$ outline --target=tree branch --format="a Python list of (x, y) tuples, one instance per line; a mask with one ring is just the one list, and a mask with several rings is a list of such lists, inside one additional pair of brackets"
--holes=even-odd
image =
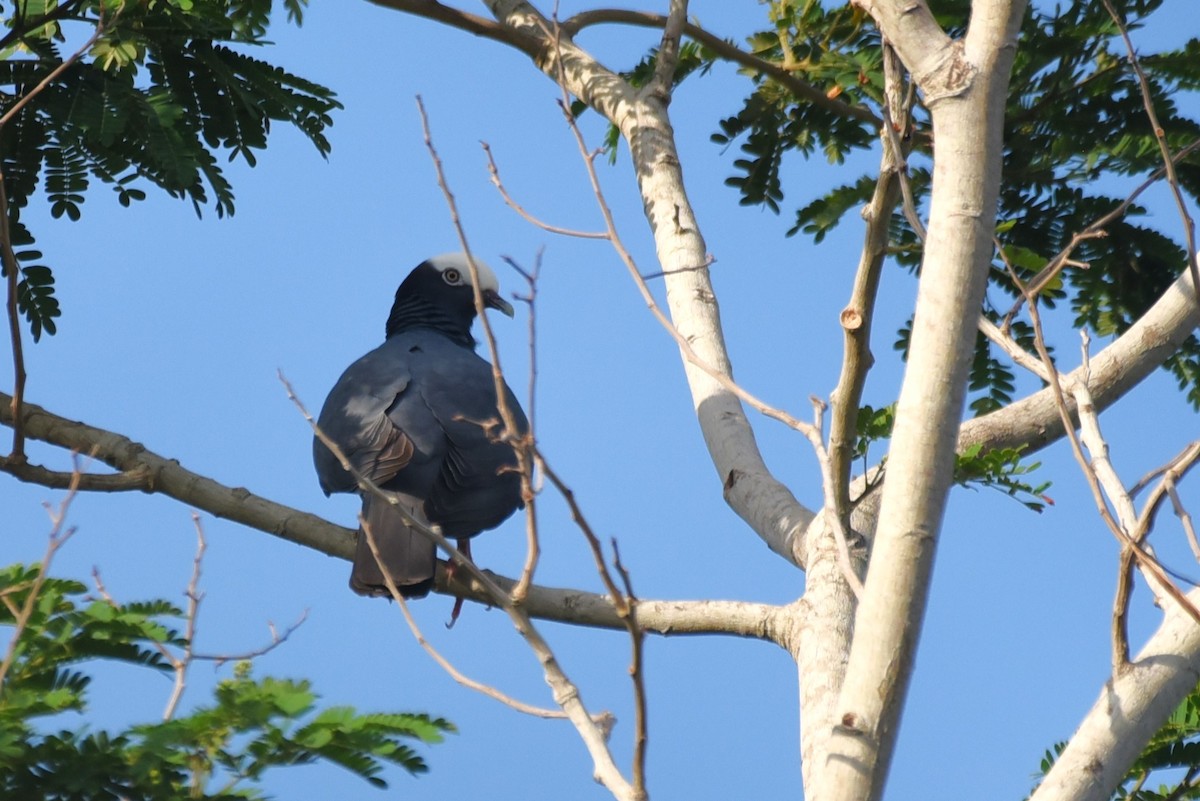
[[(900, 196), (900, 172), (905, 168), (903, 155), (893, 131), (885, 131), (882, 141), (880, 173), (871, 201), (861, 212), (865, 222), (864, 241), (849, 302), (839, 316), (843, 332), (843, 362), (837, 385), (831, 394), (831, 416), (829, 453), (836, 494), (833, 500), (838, 516), (848, 523), (850, 508), (849, 484), (852, 466), (852, 454), (857, 435), (857, 420), (867, 375), (874, 361), (870, 348), (870, 342), (875, 303), (889, 240), (891, 217)], [(890, 116), (902, 126), (907, 126), (908, 109), (904, 107), (895, 55), (890, 47), (884, 47), (885, 92)]]
[(375, 5), (428, 19), (462, 30), (480, 37), (506, 44), (536, 59), (540, 57), (541, 51), (539, 42), (534, 38), (524, 35), (522, 32), (483, 17), (468, 13), (433, 0), (367, 0)]
[[(1185, 269), (1152, 307), (1123, 334), (1090, 360), (1089, 386), (1098, 411), (1108, 408), (1165, 362), (1200, 323), (1200, 309), (1190, 271)], [(963, 422), (958, 441), (959, 452), (978, 443), (990, 448), (1026, 447), (1024, 453), (1032, 453), (1063, 437), (1065, 432), (1051, 388), (1047, 387), (988, 415)], [(1063, 377), (1064, 384), (1082, 378), (1081, 367)], [(1067, 402), (1073, 419), (1077, 421), (1073, 398), (1068, 397)]]
[[(124, 477), (81, 474), (79, 488), (84, 489), (89, 483), (136, 482), (136, 487), (121, 487), (166, 495), (187, 505), (344, 560), (353, 559), (355, 531), (329, 522), (322, 518), (257, 496), (244, 488), (229, 487), (186, 469), (176, 460), (166, 458), (119, 434), (62, 418), (32, 403), (23, 406), (25, 432), (29, 438), (73, 451), (94, 454), (94, 458), (121, 471)], [(639, 600), (639, 624), (648, 632), (664, 635), (724, 634), (782, 643), (787, 629), (782, 618), (790, 608), (764, 604), (722, 601), (669, 601)], [(524, 605), (533, 617), (578, 625), (625, 631), (626, 627), (606, 596), (570, 589), (533, 586)], [(480, 583), (464, 578), (449, 580), (440, 564), (435, 589), (446, 595), (462, 595), (485, 604), (489, 600)], [(22, 480), (58, 488), (61, 474), (39, 468), (18, 468), (4, 463), (0, 469)], [(0, 424), (12, 427), (10, 396), (0, 391)], [(489, 573), (493, 580), (508, 591), (513, 580)], [(44, 484), (36, 479), (48, 474), (53, 481)]]
[[(798, 78), (784, 67), (745, 51), (699, 26), (686, 21), (682, 28), (683, 34), (707, 48), (720, 58), (747, 68), (770, 78), (801, 100), (843, 117), (852, 118), (876, 127), (883, 126), (883, 121), (866, 107), (851, 105), (842, 100), (829, 97), (826, 92)], [(662, 28), (667, 24), (668, 16), (629, 9), (594, 9), (581, 12), (562, 22), (560, 26), (566, 35), (572, 37), (587, 27), (612, 23), (651, 28)]]
[[(1178, 604), (1170, 604), (1164, 611), (1164, 620), (1133, 662), (1106, 682), (1098, 698), (1041, 784), (1028, 801), (1109, 801), (1129, 767), (1185, 697), (1200, 681), (1200, 627)], [(1200, 590), (1194, 590), (1187, 595), (1192, 605), (1200, 605)]]
[(1000, 177), (1003, 117), (1016, 35), (1025, 4), (1022, 0), (975, 4), (970, 28), (964, 42), (951, 44), (921, 0), (862, 0), (924, 93), (934, 125), (935, 161), (929, 225), (916, 305), (909, 358), (900, 393), (872, 557), (861, 602), (826, 762), (819, 766), (814, 798), (859, 801), (880, 798), (894, 746), (927, 600), (933, 560), (946, 499), (953, 477), (954, 449), (965, 396), (965, 384), (990, 262)]

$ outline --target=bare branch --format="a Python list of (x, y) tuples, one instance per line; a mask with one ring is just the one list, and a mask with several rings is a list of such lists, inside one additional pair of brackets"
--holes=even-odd
[(78, 486), (72, 486), (56, 507), (46, 506), (51, 521), (52, 527), (48, 536), (47, 547), (39, 564), (37, 575), (29, 586), (25, 601), (19, 609), (13, 609), (12, 601), (5, 596), (4, 601), (14, 616), (14, 628), (3, 659), (0, 663), (0, 688), (2, 688), (8, 672), (16, 657), (20, 639), (28, 625), (42, 587), (49, 574), (49, 569), (56, 553), (75, 533), (75, 528), (65, 528), (65, 524), (67, 513), (78, 491)]
[(490, 147), (485, 141), (480, 143), (487, 157), (490, 180), (500, 193), (504, 202), (520, 216), (534, 226), (551, 233), (575, 238), (594, 239), (608, 239), (608, 232), (592, 232), (560, 227), (546, 222), (534, 216), (512, 198), (503, 184)]
[(823, 510), (827, 523), (832, 529), (837, 547), (837, 555), (846, 581), (853, 593), (856, 600), (862, 599), (863, 584), (850, 553), (849, 503), (844, 510), (836, 508), (839, 493), (829, 454), (824, 445), (821, 424), (823, 414), (826, 407), (820, 399), (813, 397), (812, 401), (814, 408), (814, 423), (813, 432), (808, 438), (816, 456), (821, 473), (824, 502)]
[[(462, 570), (484, 586), (490, 603), (504, 610), (541, 665), (544, 677), (554, 693), (554, 698), (576, 730), (592, 758), (596, 777), (619, 801), (644, 801), (645, 796), (632, 787), (620, 772), (607, 745), (607, 732), (595, 720), (584, 704), (578, 689), (564, 672), (552, 650), (533, 624), (532, 620), (521, 604), (514, 599), (514, 593), (505, 592), (470, 560), (465, 558), (442, 534), (439, 527), (415, 516), (392, 495), (386, 492), (354, 467), (339, 446), (322, 431), (281, 373), (279, 377), (286, 389), (290, 399), (309, 423), (315, 435), (332, 453), (344, 469), (355, 479), (361, 490), (390, 505), (404, 518), (406, 525), (429, 539), (452, 559), (457, 570)], [(389, 589), (394, 591), (394, 583), (389, 581)]]
[[(495, 688), (472, 679), (463, 674), (426, 639), (409, 609), (407, 601), (399, 590), (387, 566), (381, 558), (374, 534), (365, 518), (360, 514), (358, 519), (369, 548), (379, 567), (392, 598), (398, 605), (416, 641), (430, 656), (454, 681), (461, 685), (494, 699), (518, 712), (536, 717), (550, 719), (565, 719), (567, 714), (561, 709), (550, 709), (531, 705), (513, 698)], [(613, 722), (610, 715), (606, 722), (610, 729)], [(596, 722), (601, 725), (603, 716)]]
[(614, 554), (614, 566), (621, 578), (624, 590), (624, 598), (628, 608), (627, 618), (631, 640), (631, 662), (629, 670), (634, 692), (635, 716), (634, 749), (632, 776), (635, 790), (645, 796), (646, 792), (645, 767), (648, 736), (648, 715), (644, 671), (644, 633), (637, 621), (638, 600), (634, 592), (630, 573), (621, 562), (617, 540), (614, 538), (611, 542)]
[(536, 59), (540, 53), (539, 44), (536, 39), (524, 35), (519, 31), (491, 20), (448, 6), (436, 0), (367, 0), (375, 5), (429, 19), (451, 27), (459, 29), (480, 37), (506, 44)]
[[(1187, 694), (1195, 689), (1200, 671), (1200, 628), (1181, 605), (1172, 604), (1164, 608), (1164, 620), (1142, 650), (1126, 669), (1114, 675), (1102, 688), (1096, 701), (1041, 784), (1030, 797), (1030, 801), (1108, 801), (1125, 776), (1126, 771)], [(1188, 601), (1194, 605), (1200, 602), (1200, 590), (1192, 590)]]
[(652, 79), (644, 87), (643, 92), (656, 94), (662, 100), (669, 101), (674, 80), (674, 74), (678, 63), (680, 43), (684, 25), (687, 18), (688, 0), (669, 0), (669, 12), (660, 41)]
[(1162, 157), (1164, 170), (1183, 225), (1188, 257), (1188, 268), (1191, 272), (1193, 284), (1200, 284), (1200, 268), (1197, 264), (1197, 253), (1194, 222), (1188, 210), (1187, 204), (1175, 168), (1175, 161), (1156, 112), (1148, 80), (1142, 68), (1132, 41), (1123, 20), (1109, 0), (1101, 0), (1120, 32), (1126, 47), (1129, 61), (1137, 77), (1145, 111), (1151, 126)]
[[(20, 423), (26, 380), (23, 346), (18, 305), (19, 275), (20, 267), (13, 248), (7, 192), (7, 181), (0, 162), (0, 252), (7, 282), (7, 310), (13, 360), (14, 382), (10, 405), (11, 414), (16, 423), (13, 427), (13, 441), (10, 455), (1, 461), (20, 465), (25, 462), (24, 435)], [(0, 131), (34, 98), (56, 80), (93, 46), (106, 29), (107, 21), (102, 7), (93, 32), (81, 47), (65, 59), (19, 99), (0, 118)]]
[[(787, 488), (775, 480), (764, 464), (741, 408), (733, 398), (723, 413), (706, 412), (705, 406), (718, 402), (719, 396), (711, 394), (715, 388), (689, 373), (689, 379), (705, 439), (717, 469), (724, 474), (725, 499), (777, 553), (801, 567), (803, 558), (797, 547), (796, 536), (812, 520), (812, 512), (799, 504)], [(672, 279), (683, 279), (682, 271), (668, 271), (668, 302), (684, 293), (689, 299), (673, 309), (673, 316), (691, 315), (696, 332), (687, 336), (660, 308), (635, 261), (622, 242), (596, 173), (593, 157), (567, 104), (566, 74), (558, 76), (564, 95), (559, 105), (577, 143), (610, 242), (627, 269), (652, 315), (676, 342), (687, 366), (693, 367), (724, 391), (801, 433), (811, 428), (791, 415), (766, 404), (733, 381), (715, 307), (713, 291), (706, 267), (698, 262), (688, 266), (690, 289), (672, 289)], [(680, 235), (686, 231), (680, 216), (684, 207), (674, 204), (674, 219), (667, 224)], [(693, 342), (710, 350), (710, 358), (703, 358), (693, 346)], [(693, 222), (686, 226), (688, 236), (699, 236)], [(684, 303), (697, 303), (699, 308), (687, 307)], [(776, 501), (764, 504), (768, 496)]]
[[(821, 108), (843, 117), (852, 118), (873, 126), (882, 126), (883, 121), (866, 107), (849, 104), (837, 98), (830, 98), (826, 91), (800, 79), (784, 67), (747, 52), (701, 27), (686, 21), (682, 27), (683, 34), (712, 51), (719, 58), (742, 66), (769, 77), (804, 102)], [(615, 23), (652, 28), (664, 28), (668, 20), (667, 16), (638, 10), (613, 8), (585, 10), (560, 23), (564, 34), (572, 38), (581, 31), (592, 26)]]
[[(904, 170), (904, 154), (893, 124), (889, 122), (884, 128), (880, 172), (871, 201), (861, 212), (865, 222), (864, 241), (849, 302), (839, 315), (843, 331), (843, 360), (838, 382), (830, 397), (832, 407), (828, 453), (834, 493), (828, 500), (844, 528), (848, 524), (850, 509), (849, 486), (859, 410), (867, 375), (874, 361), (870, 346), (875, 303), (888, 243), (891, 218), (899, 196), (899, 182)], [(883, 55), (885, 68), (885, 92), (889, 118), (895, 113), (901, 126), (907, 125), (908, 108), (902, 105), (897, 60), (890, 48), (885, 47)]]
[(56, 489), (66, 489), (74, 485), (81, 492), (105, 492), (150, 491), (150, 476), (148, 470), (142, 469), (111, 474), (95, 473), (79, 473), (50, 470), (44, 467), (26, 462), (21, 463), (9, 462), (0, 464), (1, 470), (24, 482)]
[[(1117, 339), (1091, 358), (1089, 387), (1098, 411), (1103, 411), (1140, 383), (1169, 357), (1200, 323), (1200, 308), (1196, 303), (1196, 294), (1190, 271), (1184, 270), (1148, 311)], [(961, 427), (958, 442), (959, 452), (977, 444), (990, 448), (1025, 448), (1024, 453), (1032, 453), (1065, 436), (1065, 431), (1052, 388), (1046, 387), (993, 413), (964, 422)], [(1074, 398), (1066, 398), (1073, 426), (1075, 417)], [(1077, 380), (1080, 374), (1078, 370), (1062, 377), (1065, 382)]]
[[(351, 560), (354, 552), (355, 531), (326, 521), (316, 515), (273, 502), (239, 487), (229, 487), (187, 469), (176, 460), (166, 458), (121, 435), (58, 416), (34, 404), (24, 404), (25, 428), (28, 437), (63, 448), (94, 452), (94, 458), (129, 473), (144, 473), (149, 476), (144, 491), (162, 494), (209, 513), (343, 560)], [(722, 634), (780, 642), (787, 632), (782, 617), (787, 607), (745, 602), (642, 600), (640, 622), (647, 631), (664, 635)], [(571, 589), (533, 586), (524, 605), (531, 616), (564, 623), (624, 631), (626, 627), (606, 596)], [(441, 567), (436, 580), (437, 591), (488, 603), (482, 585), (466, 577), (448, 578)], [(11, 427), (9, 396), (0, 391), (0, 423)], [(489, 573), (488, 577), (502, 588), (515, 583), (513, 579)], [(9, 465), (0, 468), (10, 473)]]

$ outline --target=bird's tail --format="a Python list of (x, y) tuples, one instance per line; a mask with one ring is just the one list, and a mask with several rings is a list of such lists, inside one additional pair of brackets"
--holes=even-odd
[(368, 496), (364, 499), (363, 516), (372, 534), (379, 557), (377, 561), (368, 543), (364, 531), (360, 529), (350, 581), (350, 588), (360, 595), (391, 597), (382, 570), (387, 572), (403, 597), (418, 598), (427, 595), (432, 588), (436, 567), (436, 548), (433, 542), (419, 532), (411, 529), (401, 514), (393, 505)]

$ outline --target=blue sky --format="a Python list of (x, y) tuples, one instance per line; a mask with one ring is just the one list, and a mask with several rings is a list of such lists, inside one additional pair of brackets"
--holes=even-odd
[[(315, 1), (302, 30), (280, 26), (266, 58), (336, 89), (347, 108), (336, 115), (329, 161), (281, 126), (256, 169), (230, 164), (238, 205), (233, 219), (195, 218), (188, 205), (157, 197), (128, 210), (95, 191), (79, 223), (29, 217), (58, 280), (64, 311), (59, 333), (28, 349), (28, 399), (65, 416), (122, 433), (200, 473), (348, 525), (358, 506), (352, 497), (323, 498), (312, 471), (309, 432), (275, 378), (281, 368), (314, 410), (347, 364), (379, 343), (394, 287), (419, 260), (458, 247), (421, 135), (413, 96), (421, 94), (474, 250), (497, 268), (506, 291), (523, 289), (500, 256), (528, 264), (545, 248), (539, 300), (538, 437), (602, 537), (617, 537), (638, 593), (647, 598), (722, 598), (787, 603), (802, 592), (803, 576), (770, 553), (726, 507), (696, 425), (675, 346), (647, 312), (622, 266), (605, 243), (556, 238), (519, 220), (489, 184), (479, 140), (490, 142), (510, 192), (532, 211), (559, 225), (593, 230), (601, 226), (577, 151), (556, 106), (557, 90), (517, 52), (368, 4)], [(956, 489), (951, 497), (922, 644), (890, 785), (896, 797), (1014, 799), (1024, 798), (1043, 750), (1071, 733), (1105, 678), (1117, 551), (1065, 446), (1042, 455), (1056, 505), (1040, 516), (993, 492)], [(286, 645), (257, 662), (258, 674), (310, 677), (326, 702), (373, 710), (419, 710), (450, 718), (461, 732), (426, 752), (433, 770), (417, 780), (394, 770), (391, 793), (425, 798), (606, 799), (569, 724), (530, 719), (457, 686), (417, 647), (394, 606), (350, 594), (347, 564), (233, 524), (204, 517), (208, 540), (199, 648), (234, 653), (266, 642), (268, 620), (284, 626), (307, 609), (310, 617)], [(821, 245), (785, 236), (794, 209), (827, 187), (875, 168), (873, 155), (836, 170), (821, 162), (788, 164), (784, 215), (739, 206), (724, 180), (736, 155), (708, 142), (719, 116), (735, 113), (748, 84), (727, 66), (681, 88), (672, 107), (688, 184), (708, 246), (737, 377), (758, 396), (807, 417), (810, 394), (829, 395), (842, 354), (836, 320), (852, 279), (861, 229), (852, 215)], [(650, 791), (657, 800), (798, 796), (797, 676), (789, 657), (770, 644), (707, 638), (649, 640)], [(55, 564), (58, 575), (86, 578), (95, 564), (117, 598), (182, 597), (195, 545), (188, 509), (167, 498), (137, 495), (79, 497), (70, 514), (79, 531)], [(502, 613), (469, 606), (453, 632), (443, 629), (452, 601), (435, 596), (412, 606), (428, 635), (462, 671), (533, 703), (551, 703), (535, 662)], [(1195, 416), (1162, 373), (1102, 418), (1118, 471), (1130, 482), (1174, 454), (1195, 432)], [(627, 765), (632, 724), (625, 638), (618, 634), (542, 624), (589, 705), (616, 713), (615, 747)], [(900, 375), (892, 334), (910, 313), (914, 287), (904, 270), (885, 273), (867, 402), (882, 405), (894, 398)], [(105, 669), (93, 693), (96, 726), (157, 718), (171, 683), (143, 673)], [(545, 494), (541, 583), (600, 589), (584, 545), (557, 499)], [(39, 558), (50, 526), (40, 505), (57, 493), (0, 480), (5, 562)], [(754, 421), (768, 463), (809, 506), (819, 504), (816, 466), (806, 441), (775, 423)], [(648, 273), (658, 269), (625, 152), (601, 174), (626, 242)], [(280, 799), (385, 797), (340, 768), (278, 771), (267, 786)], [(696, 0), (691, 13), (711, 30), (739, 41), (760, 23), (761, 5)], [(523, 560), (522, 524), (515, 520), (474, 541), (477, 562), (511, 576)], [(627, 66), (656, 41), (652, 31), (620, 28), (581, 38), (614, 66)], [(527, 398), (526, 316), (494, 321), (510, 383)], [(1170, 0), (1165, 23), (1138, 40), (1145, 49), (1193, 29), (1185, 0)], [(1184, 573), (1196, 573), (1172, 519), (1161, 519), (1158, 546)], [(184, 704), (202, 702), (219, 673), (197, 665)], [(1143, 593), (1137, 598), (1136, 631), (1148, 634), (1157, 617)], [(1178, 224), (1164, 203), (1153, 223), (1172, 233)], [(35, 448), (34, 457), (62, 469), (66, 456)], [(603, 129), (591, 114), (585, 132), (599, 146)], [(1075, 353), (1074, 339), (1062, 338), (1059, 353)], [(585, 5), (563, 2), (564, 17)]]

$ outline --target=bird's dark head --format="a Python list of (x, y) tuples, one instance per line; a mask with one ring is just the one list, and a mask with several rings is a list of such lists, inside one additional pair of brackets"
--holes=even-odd
[[(476, 314), (470, 264), (465, 253), (449, 253), (433, 257), (421, 263), (407, 276), (398, 288), (386, 328), (386, 337), (415, 328), (432, 328), (469, 347), (476, 345), (469, 331)], [(474, 262), (485, 307), (496, 309), (511, 318), (514, 314), (513, 307), (499, 295), (499, 284), (495, 274), (485, 263), (476, 258)]]

